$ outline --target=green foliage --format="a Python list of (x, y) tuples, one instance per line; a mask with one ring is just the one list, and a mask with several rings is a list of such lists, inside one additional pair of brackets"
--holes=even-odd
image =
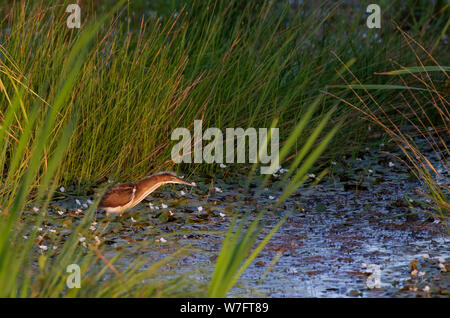
[[(20, 168), (17, 164), (11, 165), (8, 174), (10, 181), (16, 183), (15, 190), (2, 197), (1, 205), (5, 208), (0, 216), (0, 297), (88, 297), (109, 297), (132, 296), (143, 297), (156, 296), (183, 295), (179, 279), (172, 279), (160, 284), (141, 284), (145, 280), (154, 279), (158, 270), (178, 255), (185, 253), (185, 249), (180, 249), (170, 257), (155, 263), (143, 270), (143, 266), (147, 264), (147, 260), (142, 258), (136, 259), (123, 273), (118, 273), (113, 264), (119, 258), (120, 254), (107, 261), (93, 243), (88, 243), (92, 252), (88, 253), (80, 249), (79, 240), (80, 234), (85, 232), (92, 220), (96, 205), (91, 207), (82, 221), (62, 244), (60, 250), (38, 255), (34, 242), (39, 241), (38, 229), (45, 217), (48, 203), (56, 186), (53, 181), (74, 130), (75, 119), (69, 120), (68, 124), (62, 127), (60, 133), (52, 139), (52, 132), (58, 124), (57, 113), (69, 98), (86, 58), (89, 43), (107, 17), (86, 28), (86, 30), (75, 43), (65, 65), (66, 69), (59, 79), (59, 87), (41, 123), (35, 126), (35, 113), (28, 122), (23, 123), (23, 133), (20, 137), (20, 144), (29, 143), (32, 155), (26, 158), (25, 147), (21, 147), (13, 154), (27, 160), (27, 167), (22, 174), (17, 172)], [(37, 199), (41, 199), (47, 194), (47, 199), (39, 212), (39, 217), (29, 219), (20, 217), (33, 188), (33, 183), (40, 176)], [(67, 276), (66, 269), (68, 264), (78, 264), (83, 274), (82, 288), (66, 289)], [(15, 112), (23, 103), (21, 90), (17, 89), (0, 132), (2, 134), (9, 130), (11, 123), (9, 112)], [(51, 155), (45, 156), (44, 152), (51, 142), (56, 143), (55, 148)], [(105, 273), (109, 269), (115, 274), (105, 281)], [(29, 228), (34, 229), (28, 238), (22, 238)], [(7, 138), (1, 138), (0, 147), (4, 148)], [(12, 73), (7, 73), (9, 81), (15, 82)], [(38, 171), (45, 164), (46, 168), (44, 174)], [(36, 138), (31, 140), (31, 131), (35, 131)], [(119, 3), (113, 12), (123, 3)], [(186, 279), (181, 284), (187, 284)]]
[[(415, 53), (421, 66), (405, 67), (401, 69), (382, 73), (380, 74), (400, 78), (403, 83), (415, 82), (418, 87), (399, 85), (374, 85), (368, 84), (346, 85), (336, 85), (335, 87), (347, 88), (355, 94), (360, 102), (354, 104), (346, 102), (360, 111), (388, 134), (401, 150), (405, 157), (404, 161), (418, 180), (424, 184), (428, 191), (425, 195), (430, 203), (424, 204), (434, 211), (432, 215), (440, 220), (449, 232), (448, 224), (450, 207), (449, 199), (450, 189), (448, 183), (439, 180), (445, 178), (448, 173), (450, 151), (447, 145), (448, 141), (450, 117), (448, 111), (449, 101), (445, 91), (448, 87), (439, 85), (437, 80), (441, 75), (447, 84), (450, 78), (447, 72), (450, 68), (446, 66), (442, 66), (425, 50), (420, 45)], [(410, 98), (406, 99), (403, 95), (391, 100), (391, 104), (387, 107), (380, 103), (369, 92), (373, 89), (387, 91), (393, 89), (407, 93)], [(420, 53), (424, 54), (432, 59), (436, 65), (424, 66)], [(389, 114), (388, 111), (391, 107), (396, 110), (396, 116)], [(364, 101), (363, 94), (366, 94), (370, 97), (369, 101)], [(416, 142), (418, 136), (424, 140), (421, 144)], [(424, 147), (430, 147), (431, 151), (424, 151)], [(432, 156), (438, 158), (437, 162), (433, 162)], [(433, 76), (432, 72), (436, 72), (438, 76)], [(408, 129), (404, 129), (406, 122)], [(362, 94), (357, 91), (363, 90)]]
[[(286, 214), (257, 245), (252, 251), (255, 243), (263, 228), (261, 223), (261, 219), (264, 213), (260, 212), (247, 228), (244, 227), (248, 224), (244, 218), (235, 229), (237, 217), (235, 216), (230, 226), (217, 261), (214, 273), (211, 280), (206, 297), (225, 297), (233, 286), (235, 286), (239, 278), (246, 269), (262, 250), (273, 236), (289, 217), (289, 213)], [(313, 147), (319, 135), (324, 128), (326, 123), (329, 119), (332, 112), (330, 112), (315, 129), (303, 147), (301, 153), (296, 155), (298, 159), (291, 166), (289, 171), (296, 171), (294, 178), (286, 185), (285, 189), (274, 206), (274, 209), (278, 208), (294, 191), (298, 189), (305, 179), (305, 175), (312, 167), (329, 143), (339, 128), (339, 125), (335, 126), (320, 143), (314, 150)], [(303, 128), (305, 121), (301, 120), (288, 140), (292, 140)], [(280, 151), (280, 157), (287, 153), (292, 144), (287, 142)], [(314, 104), (310, 107), (309, 114), (313, 113), (321, 98), (318, 98)], [(302, 162), (305, 153), (311, 154)]]
[[(76, 118), (75, 129), (59, 177), (64, 184), (92, 185), (106, 177), (117, 180), (134, 179), (164, 168), (171, 168), (170, 151), (174, 143), (169, 139), (175, 127), (192, 128), (193, 119), (201, 119), (211, 127), (267, 127), (277, 116), (280, 126), (280, 137), (283, 142), (293, 127), (304, 117), (310, 103), (319, 95), (322, 88), (335, 82), (336, 72), (341, 66), (336, 56), (343, 61), (353, 60), (352, 71), (356, 76), (371, 80), (374, 72), (386, 69), (390, 57), (404, 51), (404, 40), (387, 20), (379, 31), (369, 30), (364, 26), (366, 15), (364, 10), (351, 10), (344, 5), (292, 6), (282, 1), (196, 1), (145, 2), (133, 1), (121, 11), (121, 17), (104, 24), (87, 49), (85, 60), (69, 100), (58, 108), (55, 126), (47, 152), (51, 153), (55, 146), (54, 139), (71, 118)], [(60, 6), (49, 7), (45, 1), (16, 3), (14, 10), (5, 12), (9, 18), (1, 20), (0, 29), (10, 29), (10, 33), (1, 35), (3, 65), (14, 78), (14, 83), (5, 83), (6, 92), (14, 91), (14, 85), (21, 87), (22, 103), (15, 105), (21, 112), (14, 112), (16, 123), (8, 133), (10, 141), (0, 154), (2, 167), (9, 164), (7, 158), (17, 149), (28, 149), (28, 144), (15, 142), (21, 131), (20, 123), (33, 120), (40, 125), (49, 106), (46, 102), (55, 98), (61, 73), (67, 71), (68, 57), (79, 35), (85, 32), (85, 23), (92, 20), (108, 2), (96, 1), (84, 6), (81, 29), (68, 29), (65, 25), (66, 14)], [(309, 133), (333, 106), (328, 99), (320, 105), (320, 109), (293, 141), (295, 145), (285, 157), (291, 157)], [(341, 133), (351, 136), (345, 140), (357, 140), (364, 137), (365, 131), (354, 122), (348, 122)], [(194, 172), (213, 172), (215, 165), (195, 165), (179, 167)], [(349, 111), (339, 108), (333, 115), (333, 121), (345, 117)], [(395, 9), (385, 9), (391, 15), (385, 18), (396, 20)], [(405, 63), (414, 58), (412, 54), (403, 56)], [(22, 164), (17, 172), (21, 174), (27, 165)], [(400, 1), (388, 5), (403, 7)], [(336, 152), (343, 148), (341, 142), (338, 147), (333, 147)], [(30, 130), (30, 138), (37, 138)]]
[[(372, 74), (390, 66), (390, 58), (402, 52), (403, 63), (409, 64), (416, 56), (405, 53), (403, 35), (387, 23), (381, 31), (365, 30), (365, 10), (344, 10), (339, 5), (305, 6), (300, 8), (283, 1), (196, 1), (172, 1), (166, 6), (154, 3), (157, 14), (139, 16), (134, 9), (147, 7), (143, 1), (132, 1), (127, 8), (118, 4), (106, 18), (98, 18), (102, 1), (91, 1), (82, 14), (82, 29), (67, 29), (63, 6), (49, 6), (47, 1), (9, 1), (11, 7), (0, 8), (0, 166), (2, 170), (0, 193), (0, 297), (91, 297), (226, 296), (242, 274), (287, 218), (286, 215), (261, 241), (261, 214), (245, 229), (247, 223), (234, 220), (226, 237), (208, 289), (195, 286), (185, 276), (158, 282), (159, 272), (166, 264), (187, 252), (182, 250), (149, 266), (147, 259), (137, 258), (124, 271), (118, 272), (114, 266), (120, 261), (120, 253), (107, 260), (93, 242), (87, 242), (88, 251), (80, 248), (79, 235), (86, 232), (95, 210), (95, 203), (58, 251), (39, 254), (35, 242), (39, 240), (38, 228), (45, 218), (47, 206), (58, 184), (93, 185), (103, 178), (132, 179), (170, 166), (171, 133), (175, 127), (191, 127), (195, 119), (202, 119), (211, 127), (257, 127), (280, 126), (282, 145), (280, 160), (291, 164), (284, 181), (293, 177), (277, 204), (281, 204), (304, 180), (306, 174), (316, 161), (326, 156), (325, 147), (335, 154), (346, 146), (355, 147), (351, 140), (366, 136), (360, 122), (348, 120), (349, 110), (324, 97), (323, 88), (337, 88), (336, 73), (353, 89), (376, 89), (373, 95), (381, 100), (390, 99), (393, 88), (413, 90), (410, 86), (387, 84)], [(420, 15), (410, 15), (394, 9), (392, 19), (412, 20), (412, 31), (437, 47), (448, 27), (439, 10), (427, 10), (422, 1)], [(82, 284), (87, 288), (66, 290), (66, 265), (78, 263), (85, 274)], [(21, 214), (30, 200), (44, 201), (38, 219), (29, 220)], [(448, 208), (448, 201), (439, 187), (431, 194), (441, 209)], [(433, 27), (436, 14), (439, 28), (436, 36), (426, 36), (419, 26), (424, 23)], [(333, 92), (338, 99), (353, 102), (351, 89)], [(189, 165), (190, 172), (212, 172), (214, 165)], [(417, 66), (390, 73), (397, 75), (423, 72)], [(343, 72), (340, 60), (345, 61), (352, 72)], [(27, 240), (23, 239), (24, 229), (34, 228)], [(355, 83), (349, 73), (371, 85)], [(429, 86), (415, 92), (436, 93)], [(435, 65), (423, 69), (436, 72)], [(400, 1), (393, 1), (391, 6), (402, 5)], [(331, 142), (338, 139), (338, 147)]]

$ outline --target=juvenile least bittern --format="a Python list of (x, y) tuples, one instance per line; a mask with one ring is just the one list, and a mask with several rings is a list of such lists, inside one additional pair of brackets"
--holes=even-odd
[(171, 183), (176, 184), (182, 184), (192, 186), (192, 184), (181, 179), (171, 172), (161, 172), (145, 178), (137, 182), (131, 183), (124, 183), (115, 185), (106, 192), (99, 203), (99, 208), (105, 210), (108, 216), (111, 213), (119, 213), (121, 214), (125, 211), (135, 206), (139, 203), (146, 197), (162, 185)]

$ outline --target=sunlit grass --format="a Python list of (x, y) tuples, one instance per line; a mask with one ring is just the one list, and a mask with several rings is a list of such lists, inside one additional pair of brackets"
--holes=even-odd
[[(177, 9), (177, 15), (145, 16), (131, 14), (133, 29), (119, 18), (105, 23), (88, 48), (87, 57), (70, 98), (59, 110), (52, 137), (74, 116), (76, 126), (58, 178), (65, 184), (76, 183), (81, 190), (108, 177), (117, 180), (135, 179), (159, 170), (172, 168), (170, 135), (175, 127), (192, 128), (194, 119), (201, 119), (210, 127), (268, 127), (278, 116), (281, 141), (285, 141), (290, 131), (306, 114), (308, 107), (326, 85), (332, 84), (341, 66), (331, 51), (345, 61), (353, 61), (352, 71), (360, 78), (373, 78), (373, 74), (389, 64), (389, 59), (405, 52), (401, 34), (392, 30), (388, 22), (383, 29), (376, 31), (360, 27), (366, 19), (364, 11), (343, 10), (339, 5), (327, 3), (315, 8), (308, 6), (297, 8), (279, 2), (259, 1), (194, 1)], [(5, 69), (23, 89), (22, 103), (15, 119), (20, 123), (30, 119), (40, 121), (47, 106), (44, 101), (54, 98), (59, 76), (63, 71), (74, 42), (84, 30), (66, 28), (64, 6), (48, 6), (46, 1), (24, 2), (16, 4), (16, 9), (7, 12), (0, 29), (10, 29), (9, 33), (2, 36), (2, 54), (7, 58), (3, 61)], [(319, 105), (319, 109), (292, 143), (294, 148), (285, 156), (285, 160), (292, 159), (300, 143), (333, 107), (333, 102), (328, 99)], [(354, 137), (347, 147), (356, 147), (366, 132), (348, 118), (341, 132)], [(3, 150), (3, 158), (15, 150), (17, 137), (21, 130), (20, 125), (13, 125), (9, 133), (10, 145)], [(216, 165), (197, 164), (179, 167), (193, 173), (212, 172)], [(348, 110), (339, 108), (333, 113), (331, 125), (348, 115)], [(89, 5), (83, 12), (83, 24), (94, 18)], [(412, 54), (403, 54), (404, 64), (414, 59)], [(33, 118), (32, 104), (42, 105)], [(11, 92), (12, 83), (5, 82), (6, 91)], [(346, 150), (340, 145), (332, 150), (338, 152)], [(121, 15), (129, 15), (125, 7)], [(53, 141), (47, 151), (52, 152)]]
[[(105, 257), (104, 251), (88, 238), (85, 248), (80, 247), (79, 235), (86, 232), (92, 221), (97, 201), (58, 250), (40, 253), (38, 228), (45, 219), (50, 201), (55, 191), (61, 184), (74, 186), (79, 193), (107, 178), (119, 180), (135, 178), (161, 169), (172, 168), (170, 135), (175, 127), (191, 127), (195, 119), (202, 119), (211, 127), (280, 127), (282, 144), (280, 160), (290, 168), (283, 181), (291, 179), (276, 205), (277, 207), (304, 182), (306, 174), (321, 157), (330, 157), (325, 150), (333, 154), (359, 144), (352, 141), (365, 136), (360, 123), (352, 120), (349, 111), (324, 94), (323, 87), (335, 84), (336, 73), (351, 81), (345, 69), (351, 67), (354, 78), (360, 78), (362, 83), (345, 83), (350, 90), (335, 92), (336, 97), (353, 105), (362, 98), (356, 90), (376, 89), (373, 99), (389, 100), (394, 89), (407, 92), (410, 96), (401, 96), (408, 111), (400, 111), (395, 117), (410, 120), (416, 106), (433, 107), (439, 116), (416, 123), (418, 133), (423, 135), (438, 152), (449, 151), (441, 147), (448, 129), (448, 101), (428, 77), (430, 71), (446, 74), (449, 68), (437, 65), (402, 69), (386, 74), (392, 76), (415, 75), (421, 87), (402, 81), (396, 85), (383, 83), (373, 74), (390, 65), (389, 58), (402, 54), (402, 63), (408, 64), (416, 59), (413, 53), (405, 55), (402, 33), (385, 28), (375, 38), (375, 31), (361, 31), (364, 13), (352, 13), (344, 20), (339, 5), (327, 5), (299, 10), (279, 1), (195, 1), (162, 17), (132, 15), (134, 28), (121, 20), (128, 8), (118, 6), (114, 15), (99, 19), (87, 8), (80, 31), (66, 28), (63, 5), (49, 7), (46, 1), (22, 1), (4, 12), (0, 24), (0, 164), (2, 171), (0, 193), (0, 297), (134, 297), (225, 296), (286, 219), (287, 215), (261, 240), (262, 214), (249, 223), (233, 221), (226, 236), (210, 283), (198, 286), (183, 275), (161, 280), (161, 269), (189, 252), (187, 247), (160, 261), (150, 264), (146, 258), (137, 258), (124, 269), (120, 266), (121, 252), (110, 258)], [(448, 210), (447, 190), (435, 181), (436, 169), (397, 125), (385, 126), (378, 112), (370, 105), (366, 111), (381, 125), (403, 150), (418, 177), (426, 182), (437, 214), (444, 218)], [(67, 264), (79, 264), (83, 274), (82, 288), (68, 290), (66, 286)], [(22, 213), (31, 201), (43, 202), (36, 219), (23, 218)], [(210, 173), (216, 168), (212, 165), (202, 164), (177, 167), (190, 173)], [(22, 238), (27, 229), (34, 229), (27, 239)], [(444, 33), (428, 40), (436, 43)], [(346, 63), (344, 70), (337, 56)], [(398, 109), (391, 105), (390, 114)]]
[[(403, 153), (404, 159), (397, 157), (425, 186), (426, 192), (419, 191), (421, 195), (427, 198), (429, 203), (419, 200), (432, 211), (431, 215), (442, 220), (443, 225), (448, 229), (449, 214), (450, 208), (449, 200), (450, 188), (448, 183), (449, 165), (450, 152), (448, 146), (450, 116), (449, 112), (448, 85), (450, 78), (448, 74), (449, 66), (442, 65), (419, 43), (402, 31), (404, 36), (417, 58), (417, 66), (406, 67), (399, 65), (400, 69), (391, 71), (379, 72), (381, 76), (395, 77), (396, 83), (400, 81), (401, 85), (391, 84), (381, 84), (377, 85), (363, 84), (355, 75), (354, 79), (357, 84), (337, 85), (333, 88), (346, 88), (352, 91), (357, 98), (358, 102), (351, 102), (341, 99), (345, 103), (361, 112), (367, 120), (371, 121), (382, 128)], [(401, 90), (389, 103), (382, 103), (372, 94), (373, 90), (387, 91), (392, 90)], [(435, 65), (424, 65), (424, 59), (432, 61)], [(417, 143), (417, 138), (423, 139), (423, 143)], [(424, 151), (425, 146), (430, 147), (431, 151)]]

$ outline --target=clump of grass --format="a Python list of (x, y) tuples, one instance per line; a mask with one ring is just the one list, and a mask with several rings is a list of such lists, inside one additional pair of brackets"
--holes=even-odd
[[(357, 97), (357, 103), (341, 99), (345, 103), (361, 112), (367, 120), (371, 121), (382, 128), (403, 153), (404, 159), (398, 157), (414, 174), (418, 180), (421, 180), (427, 190), (426, 193), (418, 191), (432, 203), (423, 202), (433, 210), (432, 215), (441, 220), (448, 231), (448, 225), (450, 206), (448, 197), (450, 193), (450, 186), (447, 181), (450, 174), (449, 165), (450, 152), (448, 146), (450, 116), (449, 112), (448, 85), (450, 78), (448, 74), (450, 67), (441, 65), (425, 48), (412, 37), (400, 29), (399, 30), (417, 58), (417, 65), (408, 67), (397, 65), (398, 69), (391, 71), (376, 73), (380, 76), (394, 78), (395, 82), (391, 82), (387, 84), (364, 84), (354, 75), (354, 83), (333, 87), (346, 87)], [(372, 94), (373, 90), (381, 90), (391, 97), (389, 102), (381, 102)], [(431, 65), (427, 65), (425, 61), (429, 61)]]
[[(2, 90), (9, 102), (9, 107), (4, 116), (0, 132), (0, 148), (6, 149), (10, 140), (2, 137), (8, 134), (15, 128), (13, 123), (24, 104), (23, 94), (33, 94), (36, 99), (34, 110), (27, 119), (20, 123), (16, 150), (11, 158), (4, 156), (4, 160), (8, 161), (7, 179), (9, 188), (3, 187), (4, 194), (1, 198), (0, 231), (0, 297), (118, 297), (123, 296), (136, 297), (183, 295), (188, 281), (175, 278), (162, 282), (142, 284), (145, 280), (153, 282), (156, 278), (158, 270), (186, 250), (180, 249), (171, 256), (148, 266), (148, 260), (141, 258), (134, 260), (128, 268), (120, 272), (113, 265), (121, 255), (118, 254), (108, 261), (94, 242), (86, 241), (89, 253), (80, 246), (79, 234), (86, 232), (94, 213), (96, 205), (92, 206), (83, 219), (57, 250), (49, 250), (44, 253), (39, 253), (39, 248), (46, 251), (47, 246), (37, 247), (41, 240), (38, 229), (45, 218), (48, 206), (57, 185), (55, 181), (64, 154), (74, 131), (76, 119), (72, 119), (60, 128), (60, 132), (54, 135), (59, 124), (58, 113), (64, 104), (69, 100), (86, 59), (90, 42), (107, 17), (103, 17), (91, 26), (87, 26), (85, 32), (77, 38), (68, 56), (52, 99), (45, 100), (23, 84), (12, 70), (2, 64), (2, 71), (15, 89), (11, 92), (7, 91), (2, 81)], [(66, 282), (68, 275), (66, 269), (71, 263), (80, 266), (82, 288), (67, 289)], [(36, 200), (45, 199), (36, 218), (29, 214), (24, 218), (22, 213), (33, 192)], [(38, 121), (36, 113), (40, 103), (44, 103), (47, 107), (43, 118)], [(21, 167), (20, 162), (26, 163), (26, 167)], [(113, 12), (123, 3), (118, 3)], [(34, 185), (38, 179), (39, 185)]]
[[(286, 213), (283, 217), (257, 245), (253, 250), (252, 250), (263, 227), (261, 220), (264, 213), (260, 212), (251, 224), (244, 231), (244, 226), (247, 225), (246, 219), (242, 220), (236, 227), (237, 216), (234, 217), (227, 234), (218, 257), (213, 275), (207, 291), (207, 297), (225, 297), (231, 288), (236, 285), (240, 277), (244, 272), (288, 218), (290, 214)], [(300, 152), (296, 154), (299, 159), (294, 161), (291, 165), (287, 176), (293, 175), (292, 171), (296, 171), (292, 180), (286, 183), (285, 189), (273, 207), (274, 211), (296, 190), (306, 181), (305, 177), (314, 164), (326, 148), (336, 133), (341, 124), (336, 125), (318, 144), (316, 148), (313, 147), (331, 115), (333, 110), (323, 120), (323, 124), (316, 127), (314, 131), (305, 143)], [(290, 140), (295, 139), (305, 127), (307, 119), (299, 122), (291, 134)], [(287, 142), (280, 151), (280, 161), (286, 155), (293, 143)], [(310, 107), (308, 113), (313, 114), (322, 98), (320, 96)], [(263, 142), (270, 143), (270, 136)], [(251, 172), (255, 170), (259, 163), (255, 163), (254, 167)], [(277, 121), (275, 120), (271, 126), (275, 126)], [(309, 154), (307, 158), (302, 161), (306, 154)], [(250, 174), (249, 179), (254, 175)]]
[[(89, 252), (80, 248), (78, 234), (83, 233), (91, 220), (95, 204), (59, 251), (39, 256), (34, 243), (39, 234), (35, 230), (27, 241), (23, 241), (21, 228), (38, 227), (43, 219), (54, 190), (61, 181), (92, 184), (107, 176), (121, 179), (139, 176), (170, 165), (170, 133), (176, 127), (190, 127), (195, 119), (203, 119), (210, 127), (269, 126), (276, 120), (283, 129), (281, 138), (286, 141), (280, 159), (292, 159), (290, 174), (294, 177), (278, 204), (303, 182), (305, 173), (320, 156), (338, 130), (334, 126), (342, 117), (345, 111), (334, 108), (334, 103), (319, 96), (319, 90), (334, 78), (334, 69), (341, 66), (329, 52), (330, 47), (347, 62), (357, 55), (354, 75), (367, 81), (372, 78), (372, 72), (387, 64), (387, 57), (402, 51), (404, 42), (387, 28), (382, 31), (383, 41), (373, 43), (374, 30), (363, 37), (360, 26), (365, 17), (361, 11), (348, 19), (342, 19), (341, 7), (300, 8), (271, 1), (200, 1), (196, 0), (171, 17), (152, 17), (139, 19), (138, 30), (117, 18), (96, 20), (90, 5), (85, 12), (81, 30), (66, 29), (64, 6), (49, 7), (46, 1), (16, 2), (0, 21), (0, 53), (1, 89), (0, 165), (2, 169), (0, 232), (0, 296), (44, 297), (77, 296), (117, 297), (122, 296), (180, 296), (180, 291), (201, 296), (201, 291), (189, 291), (186, 279), (175, 279), (163, 283), (155, 282), (159, 270), (184, 250), (143, 270), (148, 260), (138, 259), (123, 271), (116, 269), (120, 254), (108, 260), (94, 243), (88, 242)], [(253, 250), (261, 226), (258, 217), (245, 235), (242, 223), (235, 232), (232, 226), (225, 241), (207, 295), (212, 297), (225, 296), (284, 220)], [(70, 263), (78, 263), (85, 274), (82, 284), (90, 288), (66, 290), (64, 269)], [(20, 218), (29, 199), (45, 200), (36, 222)], [(411, 93), (426, 92), (432, 105), (436, 105), (449, 120), (440, 96), (430, 83), (424, 91), (408, 89)], [(445, 208), (449, 202), (435, 189), (431, 196)], [(408, 139), (395, 128), (389, 128), (400, 143)], [(209, 171), (212, 166), (200, 165), (188, 168)], [(313, 150), (322, 130), (327, 133)], [(348, 92), (343, 92), (340, 98), (349, 97)], [(348, 120), (344, 126), (348, 132), (350, 126)], [(415, 169), (425, 175), (428, 170)], [(403, 58), (406, 64), (412, 54)], [(314, 101), (314, 112), (308, 106)], [(423, 160), (416, 163), (422, 169)], [(89, 20), (97, 21), (90, 27)], [(391, 97), (385, 92), (382, 98)]]
[[(0, 218), (0, 271), (1, 297), (119, 297), (123, 296), (132, 297), (202, 295), (200, 289), (194, 292), (187, 287), (189, 280), (178, 277), (164, 281), (156, 280), (158, 271), (169, 262), (186, 252), (182, 248), (170, 256), (147, 267), (148, 259), (137, 258), (126, 269), (119, 271), (115, 265), (120, 259), (120, 253), (108, 260), (96, 244), (85, 238), (87, 251), (80, 246), (80, 234), (86, 233), (98, 202), (91, 206), (84, 217), (58, 249), (40, 253), (36, 246), (40, 241), (38, 230), (45, 218), (50, 200), (58, 184), (58, 176), (63, 170), (63, 159), (73, 140), (78, 141), (76, 134), (79, 113), (73, 107), (80, 77), (86, 76), (87, 66), (91, 66), (92, 48), (95, 44), (95, 38), (106, 19), (102, 17), (92, 26), (85, 26), (85, 32), (75, 36), (73, 45), (65, 47), (54, 56), (55, 61), (64, 60), (59, 77), (45, 79), (42, 89), (38, 84), (28, 85), (24, 82), (31, 80), (21, 73), (9, 51), (2, 49), (6, 61), (1, 61), (2, 71), (7, 76), (8, 86), (1, 82), (5, 99), (10, 103), (2, 121), (0, 146), (3, 150), (2, 163), (7, 170), (1, 203), (3, 208)], [(247, 257), (260, 232), (260, 215), (250, 226), (250, 231), (242, 238), (243, 222), (237, 232), (233, 233), (233, 224), (224, 244), (215, 273), (226, 273), (225, 277), (214, 275), (207, 295), (212, 297), (220, 295), (225, 296), (231, 287), (235, 285), (239, 277), (283, 223), (287, 216), (267, 235), (255, 250)], [(81, 284), (83, 288), (66, 289), (67, 269), (69, 264), (77, 264), (83, 274)], [(22, 217), (27, 201), (33, 196), (36, 201), (45, 200), (36, 219)], [(34, 102), (29, 114), (26, 104), (31, 98)], [(33, 229), (26, 241), (22, 238), (29, 228)], [(309, 169), (318, 155), (307, 162)], [(66, 60), (59, 54), (70, 53)], [(51, 90), (44, 98), (39, 94)], [(230, 258), (228, 253), (240, 256)], [(113, 64), (109, 67), (119, 67)], [(293, 146), (289, 144), (284, 148)]]
[[(191, 128), (195, 119), (202, 119), (207, 127), (268, 127), (275, 116), (279, 118), (281, 142), (286, 140), (292, 127), (305, 115), (309, 105), (317, 97), (324, 86), (333, 82), (335, 71), (341, 67), (329, 49), (346, 61), (356, 57), (353, 70), (360, 79), (371, 80), (373, 72), (388, 64), (388, 59), (404, 52), (404, 43), (387, 21), (381, 30), (366, 30), (366, 10), (351, 10), (344, 4), (314, 6), (308, 3), (293, 5), (276, 1), (205, 1), (173, 2), (174, 13), (141, 15), (131, 10), (135, 6), (145, 7), (144, 3), (136, 1), (122, 11), (122, 17), (106, 22), (91, 43), (74, 92), (59, 111), (53, 136), (57, 135), (72, 114), (76, 115), (76, 126), (59, 177), (64, 184), (93, 185), (107, 177), (117, 180), (135, 179), (161, 169), (172, 168), (170, 134), (177, 127)], [(22, 96), (23, 104), (9, 135), (11, 142), (3, 151), (4, 158), (13, 153), (20, 126), (30, 115), (35, 91), (44, 101), (53, 98), (59, 76), (66, 62), (64, 58), (70, 51), (78, 35), (84, 32), (85, 24), (93, 19), (105, 2), (87, 2), (82, 9), (82, 29), (68, 29), (64, 23), (67, 16), (62, 5), (49, 7), (46, 1), (15, 2), (0, 21), (1, 35), (2, 55), (6, 57), (4, 63), (31, 92)], [(332, 148), (334, 152), (345, 151), (364, 139), (364, 132), (354, 121), (348, 120), (339, 134), (348, 142)], [(292, 158), (301, 142), (335, 105), (326, 100), (312, 118), (285, 160)], [(179, 167), (194, 172), (212, 172), (216, 167), (207, 163)], [(329, 123), (334, 123), (347, 115), (348, 110), (336, 109)], [(397, 19), (395, 6), (402, 5), (400, 1), (394, 1), (386, 9), (392, 19)], [(38, 122), (48, 106), (44, 104), (35, 115)], [(412, 62), (413, 54), (401, 56), (405, 63)], [(9, 91), (12, 84), (4, 83)], [(423, 19), (430, 15), (424, 12)]]

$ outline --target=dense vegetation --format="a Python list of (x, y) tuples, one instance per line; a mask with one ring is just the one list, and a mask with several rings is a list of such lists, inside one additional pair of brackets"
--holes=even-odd
[[(0, 231), (0, 283), (9, 285), (0, 294), (11, 296), (57, 296), (63, 294), (63, 272), (51, 278), (45, 276), (47, 259), (38, 258), (42, 277), (39, 283), (47, 287), (42, 294), (29, 286), (38, 283), (19, 277), (20, 268), (31, 272), (34, 260), (28, 257), (33, 247), (30, 239), (22, 251), (11, 251), (9, 242), (21, 241), (20, 231), (15, 231), (23, 209), (30, 200), (48, 201), (59, 185), (72, 186), (75, 193), (84, 193), (109, 178), (119, 181), (138, 178), (163, 169), (179, 170), (186, 174), (213, 174), (217, 166), (209, 164), (174, 165), (171, 159), (171, 132), (178, 127), (191, 128), (195, 119), (202, 119), (205, 127), (279, 127), (283, 165), (290, 166), (291, 185), (286, 188), (286, 196), (301, 183), (305, 174), (318, 159), (315, 169), (321, 170), (320, 165), (383, 139), (391, 139), (404, 151), (413, 172), (427, 184), (436, 214), (445, 218), (448, 211), (448, 185), (437, 183), (434, 177), (437, 173), (411, 137), (420, 133), (447, 164), (449, 63), (446, 36), (449, 24), (449, 6), (443, 1), (382, 1), (382, 29), (367, 29), (366, 2), (300, 4), (284, 1), (197, 1), (130, 1), (112, 11), (108, 1), (82, 1), (82, 25), (80, 29), (67, 29), (65, 5), (48, 5), (48, 1), (11, 1), (0, 8), (0, 126), (1, 205), (3, 213)], [(106, 288), (91, 289), (93, 295), (123, 296), (144, 278), (151, 277), (161, 263), (140, 274), (131, 269)], [(235, 275), (244, 259), (234, 259), (236, 266), (227, 265), (228, 254), (219, 258), (222, 267), (233, 270), (228, 274), (218, 269), (208, 295), (224, 295), (237, 279)], [(74, 233), (58, 260), (77, 254), (77, 240)], [(246, 255), (257, 238), (251, 233), (242, 237), (245, 248), (238, 255)], [(98, 250), (82, 260), (89, 269), (97, 261)], [(154, 285), (130, 295), (159, 295)], [(99, 284), (104, 270), (112, 267), (107, 263), (104, 268), (92, 273)], [(227, 250), (243, 247), (229, 237)], [(145, 260), (137, 260), (134, 269), (140, 268)], [(313, 154), (302, 162), (295, 157)], [(123, 281), (129, 281), (129, 288), (122, 286)], [(218, 291), (218, 285), (228, 287)]]

